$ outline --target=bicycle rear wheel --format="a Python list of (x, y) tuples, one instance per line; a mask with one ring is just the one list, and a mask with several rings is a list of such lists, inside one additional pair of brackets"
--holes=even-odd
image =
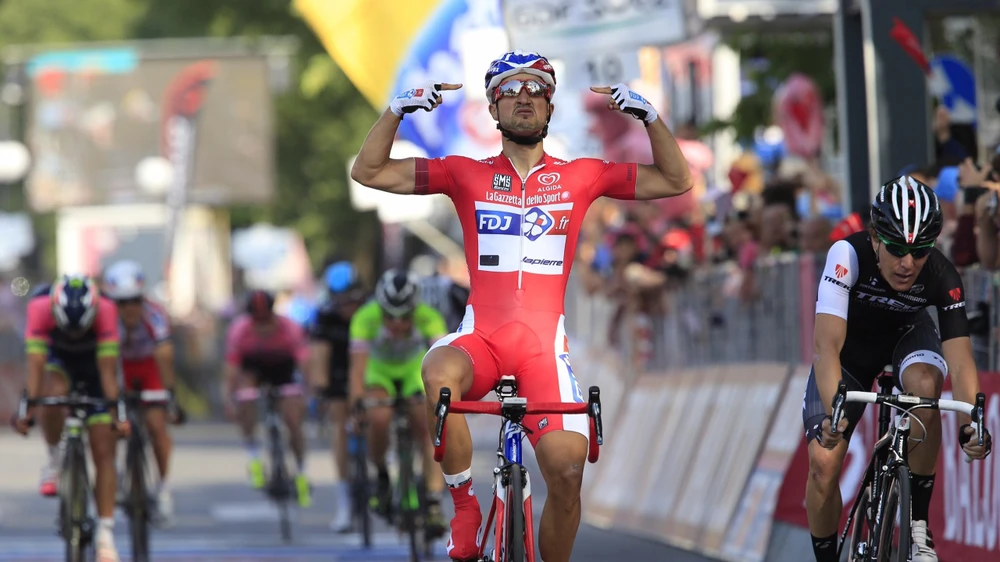
[[(885, 523), (878, 538), (879, 543), (878, 558), (879, 562), (908, 562), (911, 548), (911, 509), (910, 472), (907, 466), (896, 466), (893, 473), (888, 476), (884, 487), (882, 504), (884, 508), (882, 520)], [(899, 523), (899, 536), (898, 547), (893, 553), (892, 546), (895, 528), (894, 522), (898, 519)]]
[(90, 541), (88, 525), (88, 504), (89, 484), (86, 471), (86, 460), (82, 440), (75, 438), (68, 441), (63, 469), (61, 501), (63, 513), (63, 531), (66, 548), (66, 562), (86, 562), (88, 545)]
[(508, 482), (506, 490), (505, 508), (506, 514), (506, 526), (504, 534), (505, 550), (506, 555), (502, 562), (526, 562), (525, 545), (525, 525), (523, 493), (524, 485), (524, 479), (521, 465), (511, 463), (508, 467)]
[(144, 444), (137, 427), (129, 439), (126, 457), (126, 465), (128, 473), (129, 491), (129, 502), (128, 506), (130, 535), (131, 541), (133, 562), (149, 562), (149, 524), (150, 520), (149, 501), (149, 495), (146, 483), (146, 468)]

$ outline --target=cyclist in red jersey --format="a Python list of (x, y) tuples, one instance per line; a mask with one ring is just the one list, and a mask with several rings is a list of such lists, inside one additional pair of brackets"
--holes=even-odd
[[(591, 90), (611, 96), (607, 106), (645, 121), (653, 153), (654, 165), (620, 164), (587, 158), (566, 162), (545, 154), (542, 144), (554, 107), (555, 73), (546, 59), (536, 54), (514, 51), (493, 62), (484, 78), (491, 114), (503, 135), (502, 154), (478, 161), (462, 157), (390, 159), (390, 150), (401, 118), (418, 109), (431, 110), (441, 103), (442, 92), (456, 90), (462, 85), (431, 84), (401, 93), (373, 126), (353, 166), (351, 178), (369, 187), (399, 194), (445, 193), (453, 200), (462, 225), (471, 289), (466, 315), (457, 332), (439, 340), (423, 360), (423, 372), (429, 416), (433, 424), (433, 408), (442, 387), (449, 387), (464, 400), (478, 400), (492, 390), (502, 375), (516, 375), (520, 395), (531, 401), (585, 401), (570, 364), (563, 319), (565, 289), (581, 223), (590, 204), (600, 195), (621, 199), (656, 199), (688, 192), (692, 183), (688, 166), (675, 140), (650, 103), (623, 84)], [(538, 532), (541, 557), (547, 562), (568, 562), (580, 521), (580, 491), (588, 444), (587, 416), (526, 416), (524, 423), (549, 492)], [(471, 486), (472, 441), (464, 416), (448, 416), (448, 445), (442, 467), (456, 507), (447, 553), (454, 560), (476, 560), (482, 513)]]
[(122, 365), (125, 390), (151, 391), (166, 390), (169, 397), (165, 403), (150, 403), (145, 410), (146, 422), (160, 478), (156, 491), (156, 516), (153, 522), (168, 527), (173, 521), (173, 502), (168, 485), (168, 475), (172, 443), (167, 427), (168, 418), (176, 422), (177, 410), (174, 400), (174, 349), (172, 344), (169, 316), (163, 308), (145, 297), (145, 276), (140, 264), (124, 259), (109, 266), (103, 275), (103, 293), (114, 301), (118, 310)]
[(257, 405), (244, 399), (237, 410), (231, 401), (241, 390), (252, 389), (265, 382), (274, 387), (280, 387), (282, 395), (278, 407), (288, 430), (290, 447), (296, 460), (295, 486), (300, 507), (311, 506), (311, 492), (305, 471), (306, 444), (302, 425), (306, 409), (300, 375), (305, 370), (309, 356), (308, 342), (301, 327), (290, 319), (273, 313), (274, 298), (266, 291), (254, 290), (247, 297), (246, 313), (234, 319), (227, 334), (222, 395), (223, 405), (228, 417), (237, 419), (242, 431), (249, 457), (248, 469), (252, 487), (260, 490), (266, 484), (258, 444), (254, 434)]
[[(95, 283), (85, 276), (64, 276), (47, 291), (32, 298), (28, 305), (25, 337), (27, 357), (27, 376), (25, 393), (28, 398), (63, 396), (69, 393), (71, 384), (89, 397), (117, 399), (119, 391), (117, 377), (119, 343), (116, 308), (111, 301), (101, 296)], [(113, 431), (112, 424), (122, 436), (128, 434), (128, 422), (119, 422), (117, 407), (106, 409), (91, 408), (87, 419), (88, 435), (95, 472), (95, 499), (99, 521), (95, 543), (98, 562), (119, 562), (113, 536), (116, 482), (115, 453), (118, 435)], [(58, 449), (65, 418), (64, 408), (44, 407), (39, 410), (39, 420), (49, 453), (49, 465), (43, 469), (41, 493), (47, 496), (56, 496), (59, 471)], [(15, 429), (26, 435), (35, 416), (36, 407), (29, 407), (24, 418), (16, 420)]]

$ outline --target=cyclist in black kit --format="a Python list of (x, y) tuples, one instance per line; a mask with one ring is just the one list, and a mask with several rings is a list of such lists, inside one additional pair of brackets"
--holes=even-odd
[[(851, 390), (869, 391), (884, 365), (893, 364), (896, 387), (917, 396), (940, 398), (944, 379), (951, 372), (954, 398), (973, 403), (980, 388), (969, 335), (962, 281), (953, 264), (934, 245), (943, 225), (937, 197), (931, 188), (906, 175), (884, 183), (872, 204), (870, 227), (832, 245), (819, 284), (814, 337), (815, 357), (804, 398), (803, 419), (807, 437), (810, 469), (806, 492), (806, 507), (816, 562), (836, 562), (837, 533), (842, 507), (839, 478), (851, 434), (864, 410), (864, 404), (849, 403), (837, 434), (830, 432), (833, 397), (842, 378)], [(927, 522), (941, 437), (940, 413), (935, 410), (919, 409), (912, 412), (928, 429), (924, 436), (919, 424), (913, 424), (912, 441), (922, 441), (923, 446), (912, 448), (910, 457), (912, 501), (912, 561), (929, 562), (937, 560)], [(981, 460), (991, 452), (991, 438), (987, 432), (982, 448), (969, 439), (974, 432), (968, 415), (959, 415), (959, 440), (968, 456)], [(940, 334), (925, 308), (937, 306)]]
[(350, 262), (341, 261), (330, 265), (324, 272), (324, 279), (327, 289), (325, 297), (308, 326), (308, 331), (311, 342), (310, 351), (311, 370), (310, 379), (314, 388), (321, 389), (323, 394), (329, 401), (329, 412), (332, 430), (332, 450), (338, 478), (335, 516), (330, 525), (335, 532), (348, 532), (351, 527), (351, 511), (349, 483), (345, 480), (349, 464), (345, 423), (348, 417), (349, 327), (352, 315), (365, 300), (367, 295), (360, 283), (356, 270)]

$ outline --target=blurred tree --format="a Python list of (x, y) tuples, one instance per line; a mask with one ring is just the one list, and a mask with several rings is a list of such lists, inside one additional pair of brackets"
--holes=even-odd
[(374, 213), (360, 213), (351, 208), (346, 160), (356, 152), (377, 114), (332, 61), (307, 25), (295, 14), (287, 0), (257, 0), (236, 4), (227, 0), (174, 0), (170, 2), (147, 2), (148, 8), (133, 28), (137, 38), (290, 35), (300, 40), (293, 71), (295, 86), (276, 99), (277, 196), (273, 205), (266, 208), (233, 208), (232, 223), (235, 229), (261, 220), (296, 228), (305, 239), (314, 267), (320, 267), (326, 256), (335, 253), (364, 260), (378, 255), (379, 223)]
[[(815, 81), (826, 106), (836, 102), (836, 84), (832, 38), (829, 34), (781, 33), (746, 33), (730, 35), (723, 42), (740, 54), (744, 76), (742, 97), (730, 118), (710, 122), (703, 127), (701, 133), (708, 134), (727, 129), (733, 129), (739, 143), (751, 142), (758, 127), (772, 124), (771, 107), (775, 90), (793, 73), (802, 73)], [(835, 132), (836, 123), (827, 123)]]

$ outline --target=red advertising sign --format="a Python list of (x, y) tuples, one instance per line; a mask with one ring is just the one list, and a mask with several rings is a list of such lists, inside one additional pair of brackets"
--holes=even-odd
[[(937, 553), (942, 562), (956, 562), (1000, 559), (1000, 464), (995, 453), (984, 460), (966, 464), (964, 454), (957, 443), (958, 425), (955, 414), (946, 411), (942, 416), (942, 446), (937, 468), (937, 476), (931, 507), (930, 525)], [(842, 473), (840, 485), (844, 503), (841, 525), (842, 529), (867, 467), (871, 447), (877, 438), (877, 407), (868, 407), (854, 434)], [(808, 469), (808, 457), (804, 438), (785, 475), (775, 512), (775, 519), (805, 527), (807, 522), (804, 506), (804, 494)], [(992, 435), (1000, 435), (1000, 373), (983, 373), (980, 378), (983, 390), (987, 396), (987, 424)], [(944, 397), (951, 397), (950, 380), (946, 380)]]

